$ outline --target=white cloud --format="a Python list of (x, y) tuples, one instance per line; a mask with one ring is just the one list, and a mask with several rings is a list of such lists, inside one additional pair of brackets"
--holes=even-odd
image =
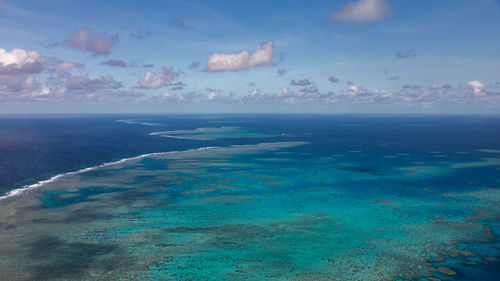
[(165, 93), (157, 100), (161, 100), (161, 102), (182, 102), (187, 100), (187, 98), (181, 93)]
[(208, 58), (206, 67), (204, 71), (213, 72), (218, 71), (241, 70), (263, 65), (272, 65), (272, 59), (274, 51), (274, 41), (269, 41), (260, 45), (262, 46), (255, 50), (251, 56), (248, 50), (244, 50), (238, 54), (234, 54), (216, 53), (212, 55)]
[(390, 15), (390, 7), (387, 0), (358, 0), (358, 1), (349, 3), (339, 10), (334, 10), (331, 15), (330, 19), (334, 21), (340, 21), (353, 23), (360, 24), (367, 24), (381, 20)]
[(350, 94), (354, 95), (358, 94), (358, 86), (354, 85), (350, 85), (347, 89), (347, 92)]
[(380, 103), (385, 102), (390, 99), (394, 98), (390, 92), (382, 90), (370, 90), (358, 85), (350, 84), (346, 91), (347, 95), (338, 95), (341, 99), (349, 102), (355, 104), (366, 103), (364, 104), (373, 103)]
[(260, 90), (256, 89), (254, 89), (250, 92), (249, 96), (250, 98), (254, 98), (259, 96), (260, 94)]
[(55, 72), (59, 74), (66, 73), (75, 68), (82, 68), (85, 67), (81, 64), (69, 61), (64, 61), (54, 57), (46, 57), (39, 54), (38, 51), (25, 50), (21, 49), (14, 49), (10, 52), (0, 48), (0, 75), (4, 75), (8, 76), (12, 79), (17, 76), (29, 75), (46, 71)]
[[(485, 85), (472, 81), (469, 86), (458, 89), (446, 84), (441, 86), (434, 84), (425, 87), (418, 85), (405, 85), (394, 91), (370, 89), (351, 83), (342, 91), (338, 93), (332, 91), (322, 92), (317, 86), (311, 85), (296, 90), (285, 87), (273, 92), (263, 92), (258, 89), (253, 89), (245, 95), (237, 95), (233, 93), (226, 94), (222, 91), (211, 91), (206, 94), (194, 92), (182, 93), (167, 93), (153, 98), (152, 102), (165, 103), (203, 103), (214, 102), (228, 104), (255, 105), (292, 104), (326, 105), (333, 104), (379, 106), (399, 106), (419, 108), (441, 108), (445, 106), (453, 106), (458, 104), (473, 103), (479, 106), (499, 104), (500, 100), (500, 94), (489, 91)], [(477, 96), (473, 94), (474, 87), (479, 88), (484, 95)]]
[(70, 71), (76, 68), (83, 68), (83, 65), (75, 62), (65, 61), (55, 57), (46, 57), (33, 50), (13, 49), (11, 52), (0, 48), (0, 101), (54, 101), (52, 102), (63, 101), (100, 100), (113, 98), (117, 99), (121, 99), (116, 90), (122, 87), (122, 83), (115, 81), (112, 76), (108, 75), (95, 79), (90, 79), (88, 74), (77, 76), (72, 75)]
[[(63, 79), (71, 76), (69, 70), (79, 67), (82, 69), (83, 65), (68, 61), (63, 61), (54, 57), (46, 57), (33, 50), (14, 49), (10, 52), (4, 49), (0, 49), (0, 100), (11, 101), (48, 100), (49, 94), (56, 93), (60, 93), (45, 85), (41, 85), (37, 80), (41, 77), (45, 77), (46, 85), (55, 81), (59, 84), (64, 85)], [(52, 76), (54, 72), (58, 76)]]
[(0, 101), (23, 100), (32, 100), (36, 92), (40, 91), (40, 85), (33, 75), (25, 75), (17, 77), (13, 80), (4, 81), (0, 80)]
[(139, 88), (146, 89), (155, 89), (167, 86), (169, 82), (179, 77), (181, 73), (177, 72), (174, 72), (172, 68), (168, 66), (164, 66), (161, 72), (157, 73), (151, 72), (146, 72), (143, 78), (139, 82)]
[(33, 51), (20, 49), (14, 49), (10, 52), (4, 49), (0, 48), (0, 74), (20, 74), (33, 73), (42, 72), (44, 65), (47, 63), (47, 59), (39, 54), (37, 51)]
[(261, 47), (255, 50), (253, 54), (250, 56), (249, 63), (249, 67), (251, 67), (263, 65), (272, 65), (271, 61), (273, 56), (274, 50), (274, 42), (272, 41), (268, 41), (268, 42), (261, 44)]
[(211, 102), (215, 102), (220, 101), (227, 102), (231, 101), (231, 98), (227, 96), (221, 97), (219, 100), (219, 96), (215, 93), (204, 94), (193, 92), (187, 93), (165, 93), (157, 96), (153, 96), (151, 100), (155, 103), (196, 103)]
[(485, 85), (479, 81), (475, 80), (473, 81), (469, 81), (467, 84), (468, 87), (473, 90), (474, 96), (483, 96), (485, 95), (484, 91)]
[(241, 98), (237, 101), (244, 103), (265, 104), (331, 104), (337, 102), (336, 94), (332, 92), (321, 94), (316, 86), (309, 86), (301, 89), (297, 91), (290, 90), (289, 88), (284, 88), (280, 89), (275, 93), (266, 93), (262, 94), (259, 90), (254, 90), (247, 95)]
[(217, 94), (215, 93), (210, 93), (207, 95), (207, 99), (209, 100), (213, 100), (217, 98)]

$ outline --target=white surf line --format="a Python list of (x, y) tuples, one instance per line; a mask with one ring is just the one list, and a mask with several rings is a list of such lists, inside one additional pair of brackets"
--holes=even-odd
[(189, 130), (173, 130), (163, 131), (153, 132), (148, 135), (162, 135), (160, 136), (166, 135), (170, 135), (174, 134), (181, 135), (189, 134), (204, 133), (210, 133), (215, 131), (216, 132), (228, 130), (239, 130), (242, 128), (238, 126), (222, 126), (220, 127), (200, 127), (195, 129)]
[(151, 119), (121, 119), (119, 120), (115, 120), (115, 122), (120, 123), (130, 124), (148, 126), (161, 126), (164, 125), (160, 123), (148, 122), (144, 122), (142, 121), (147, 121)]
[(117, 161), (108, 162), (98, 165), (85, 168), (76, 171), (58, 174), (46, 180), (42, 180), (36, 183), (24, 186), (20, 188), (12, 190), (0, 197), (0, 201), (13, 197), (42, 186), (56, 181), (65, 176), (80, 174), (101, 168), (114, 165), (120, 164), (129, 161), (136, 160), (152, 156), (163, 155), (172, 153), (185, 152), (196, 151), (215, 148), (216, 147), (201, 147), (203, 148), (192, 149), (184, 151), (177, 151), (161, 152), (144, 154), (137, 156), (128, 158), (124, 158)]
[[(64, 173), (58, 174), (46, 180), (42, 180), (36, 183), (24, 186), (20, 188), (12, 190), (0, 197), (0, 202), (7, 199), (14, 197), (31, 190), (38, 188), (42, 186), (56, 181), (66, 176), (80, 174), (101, 168), (123, 163), (129, 161), (136, 160), (152, 156), (164, 155), (169, 154), (184, 152), (189, 152), (205, 150), (219, 148), (225, 148), (223, 147), (200, 147), (202, 148), (191, 149), (183, 151), (178, 151), (160, 152), (143, 154), (138, 156), (128, 158), (124, 158), (117, 161), (109, 162), (71, 172)], [(264, 143), (245, 145), (232, 145), (228, 147), (243, 147), (260, 146), (272, 144), (281, 145), (285, 144), (298, 145), (306, 144), (306, 142), (272, 142), (268, 143)]]

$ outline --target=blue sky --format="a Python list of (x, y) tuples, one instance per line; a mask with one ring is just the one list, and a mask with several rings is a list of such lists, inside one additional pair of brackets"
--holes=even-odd
[(326, 112), (491, 113), (500, 113), (500, 0), (344, 0), (310, 1), (52, 1), (0, 0), (0, 112), (9, 113), (68, 112)]

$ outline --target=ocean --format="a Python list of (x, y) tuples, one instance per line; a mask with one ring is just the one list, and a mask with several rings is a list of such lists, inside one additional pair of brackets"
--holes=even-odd
[(500, 117), (463, 115), (402, 115), (230, 114), (124, 115), (4, 115), (0, 119), (0, 280), (431, 280), (500, 280)]

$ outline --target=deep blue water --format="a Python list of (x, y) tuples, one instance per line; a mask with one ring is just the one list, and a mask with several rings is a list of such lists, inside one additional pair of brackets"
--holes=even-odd
[[(471, 147), (500, 149), (500, 117), (484, 116), (412, 116), (348, 115), (198, 115), (50, 115), (0, 116), (0, 193), (27, 184), (33, 183), (59, 173), (68, 172), (99, 164), (146, 153), (180, 150), (208, 146), (223, 146), (233, 144), (259, 143), (263, 141), (286, 140), (312, 141), (316, 145), (332, 153), (360, 149), (374, 152), (387, 149), (379, 145), (385, 145), (391, 149), (393, 153), (404, 152), (424, 152), (436, 150), (444, 153), (470, 149)], [(155, 131), (193, 129), (205, 127), (232, 126), (235, 124), (253, 131), (273, 134), (286, 132), (287, 136), (278, 138), (240, 139), (230, 139), (206, 141), (163, 138), (147, 135)], [(158, 126), (148, 126), (115, 122), (124, 119), (140, 119), (146, 122), (157, 122)]]

